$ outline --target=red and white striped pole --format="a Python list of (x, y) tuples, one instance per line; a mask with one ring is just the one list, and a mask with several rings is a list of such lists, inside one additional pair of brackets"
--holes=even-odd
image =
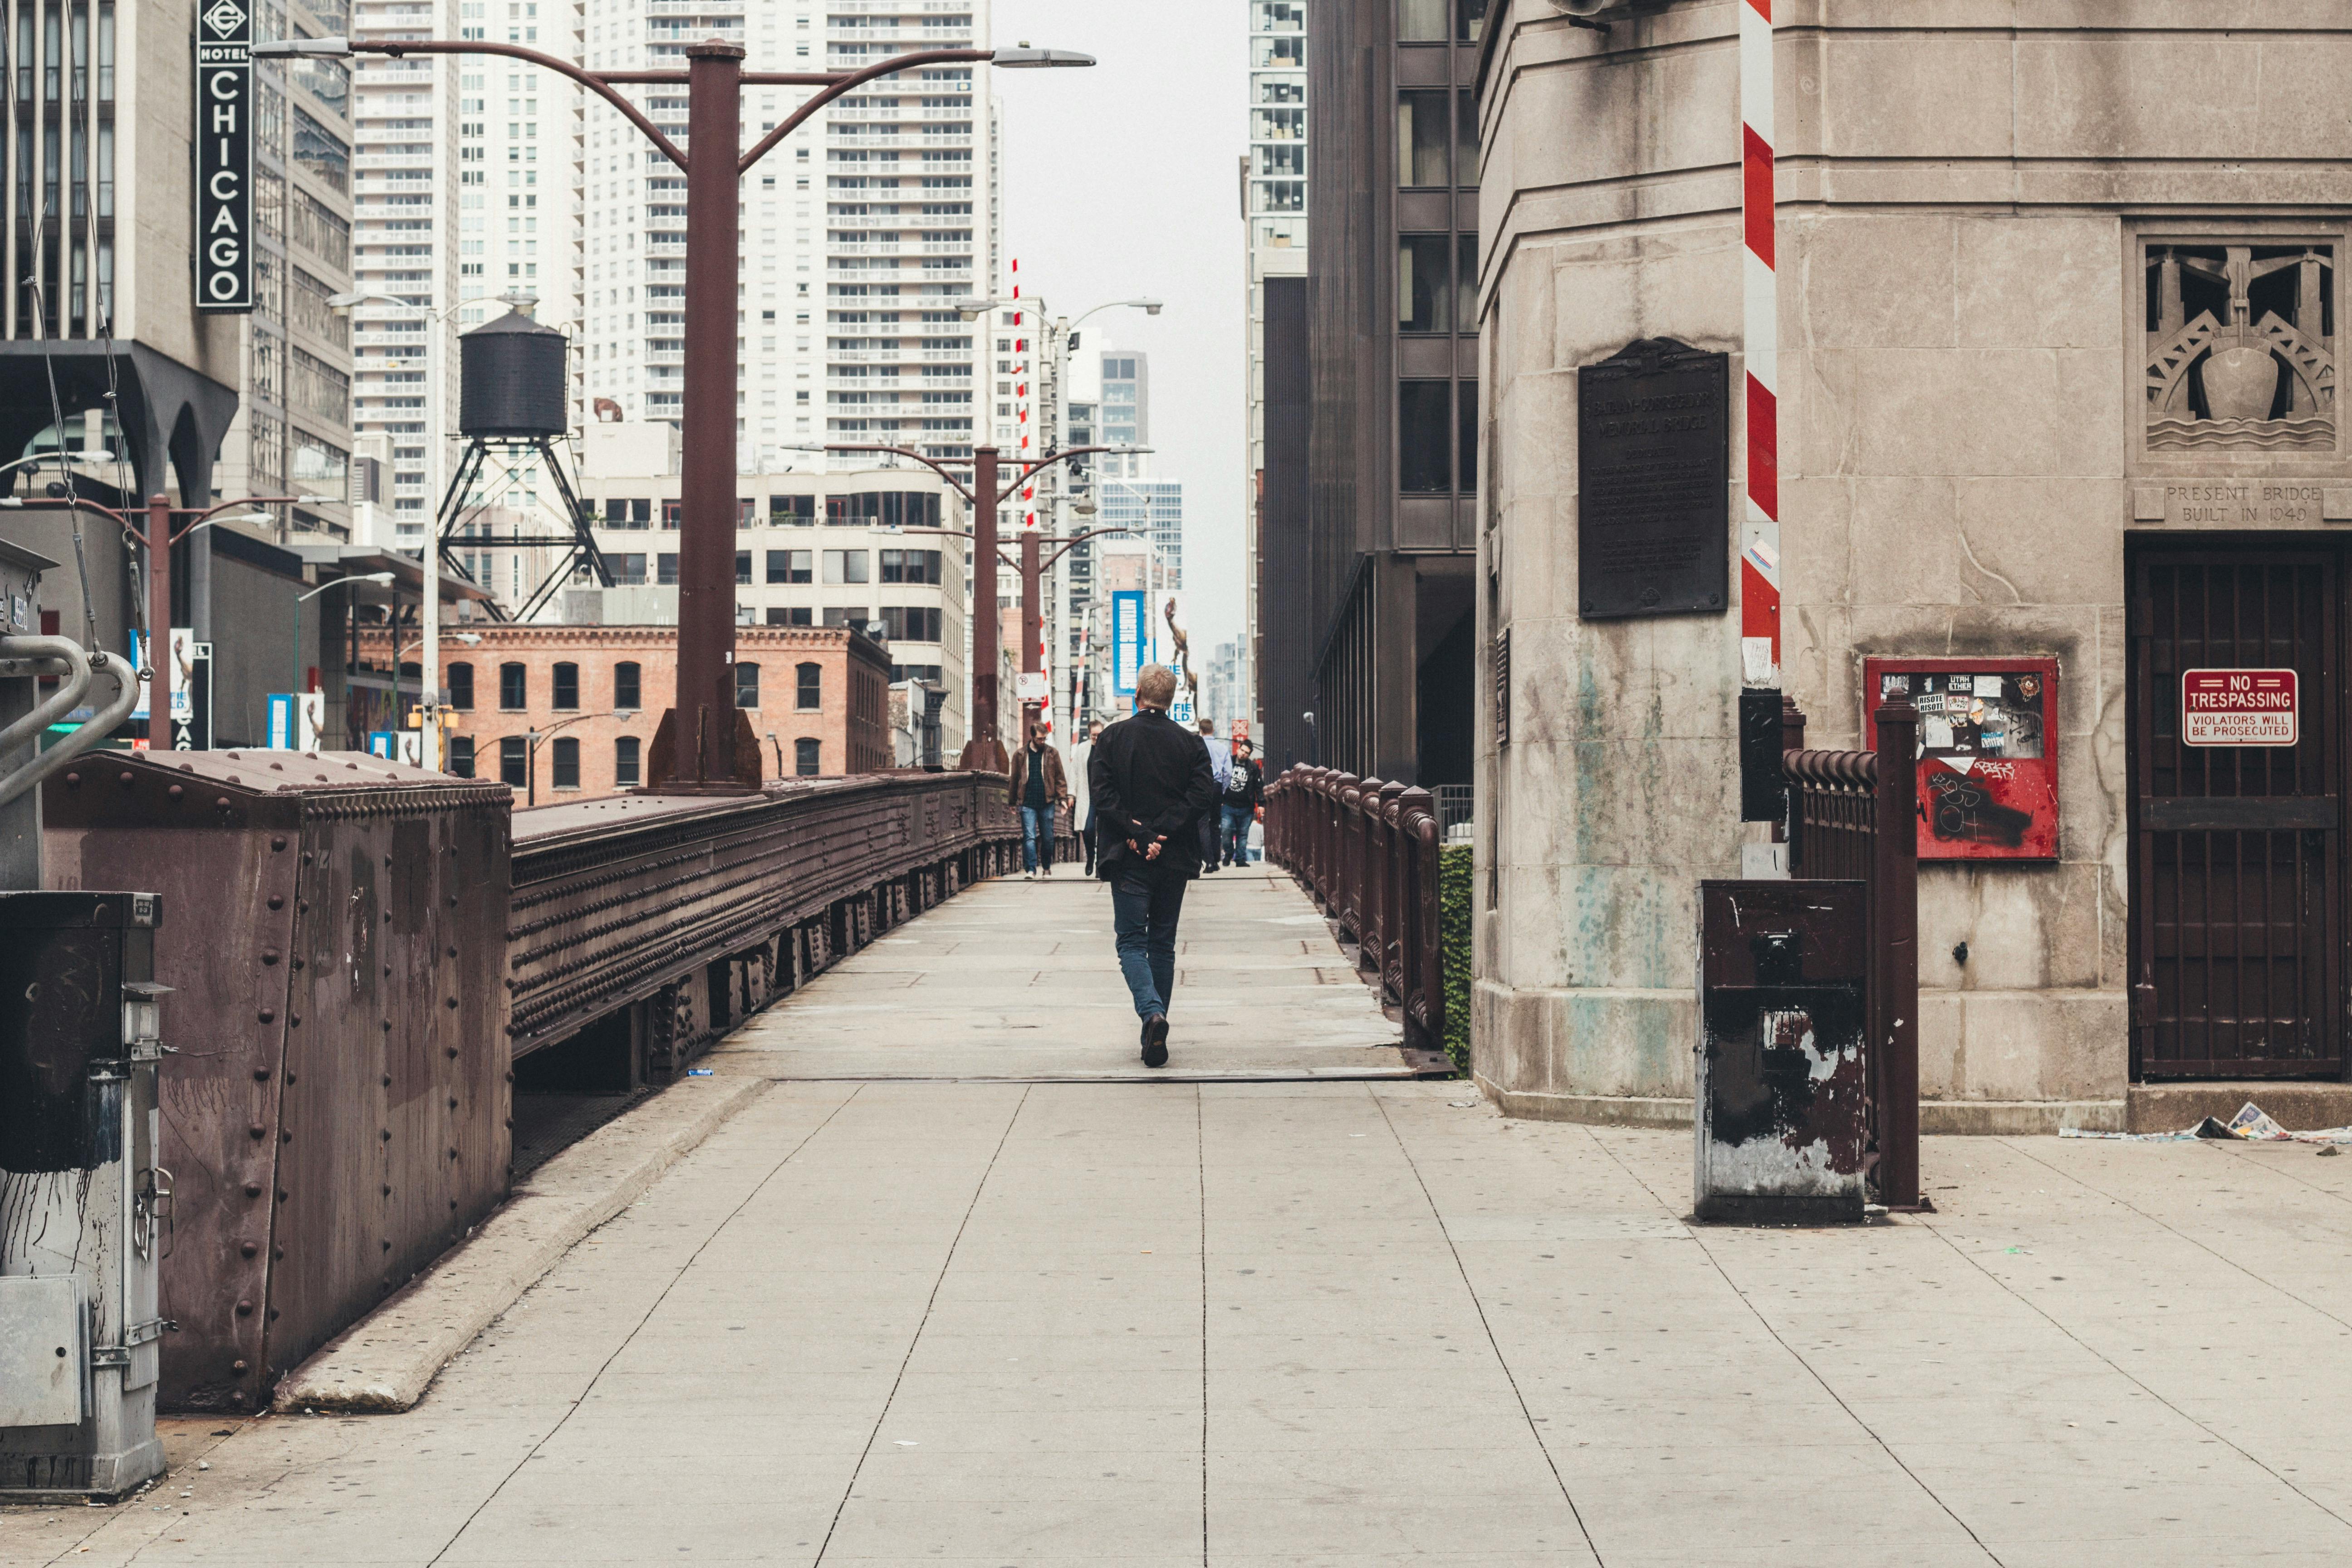
[(1781, 638), (1777, 423), (1777, 292), (1775, 265), (1774, 89), (1772, 0), (1739, 0), (1739, 71), (1742, 125), (1743, 292), (1746, 434), (1746, 499), (1740, 563), (1742, 679), (1748, 688), (1776, 688), (1780, 682)]

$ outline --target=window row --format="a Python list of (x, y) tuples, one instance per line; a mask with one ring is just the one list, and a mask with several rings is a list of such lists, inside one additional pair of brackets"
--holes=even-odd
[(1490, 0), (1397, 0), (1397, 36), (1400, 42), (1456, 42), (1473, 45), (1480, 40), (1489, 8)]
[[(824, 497), (824, 520), (830, 525), (938, 527), (941, 520), (939, 492), (868, 491)], [(657, 507), (660, 528), (675, 531), (682, 524), (682, 500), (676, 499), (610, 498), (583, 503), (592, 521), (611, 530), (648, 530), (654, 526)], [(769, 495), (764, 521), (768, 526), (811, 526), (817, 521), (815, 495)], [(738, 497), (737, 525), (747, 529), (763, 521), (755, 497)]]
[[(888, 584), (939, 585), (942, 583), (942, 552), (935, 550), (884, 549), (877, 552), (862, 550), (770, 550), (764, 552), (764, 581), (770, 584), (807, 584), (813, 582), (821, 562), (823, 584), (840, 585), (869, 583), (873, 554), (879, 554), (879, 582)], [(753, 584), (753, 552), (738, 551), (735, 557), (736, 581), (740, 586)]]
[[(550, 668), (550, 707), (559, 712), (583, 709), (581, 668), (574, 661), (558, 661)], [(642, 710), (642, 668), (636, 661), (619, 661), (613, 667), (612, 710), (619, 713)], [(505, 662), (498, 668), (499, 710), (522, 711), (530, 707), (530, 667), (519, 662)], [(446, 666), (444, 679), (452, 710), (471, 712), (476, 705), (476, 669), (470, 662), (457, 661)], [(795, 668), (796, 707), (806, 710), (822, 707), (823, 668), (816, 662), (800, 662)], [(735, 666), (739, 707), (759, 707), (760, 665), (740, 661)], [(937, 610), (930, 610), (932, 637), (928, 640), (937, 640)], [(920, 611), (885, 611), (885, 615), (919, 616)]]
[[(537, 758), (530, 737), (509, 736), (497, 741), (499, 781), (518, 790), (529, 789)], [(548, 742), (550, 785), (558, 791), (582, 788), (582, 742), (577, 737), (557, 736)], [(643, 782), (643, 742), (637, 737), (618, 737), (611, 744), (611, 777), (614, 788), (638, 788)], [(454, 735), (448, 741), (448, 765), (454, 777), (478, 777), (477, 741), (472, 736)], [(794, 741), (795, 773), (800, 776), (815, 776), (822, 773), (822, 742), (818, 738), (803, 737)]]

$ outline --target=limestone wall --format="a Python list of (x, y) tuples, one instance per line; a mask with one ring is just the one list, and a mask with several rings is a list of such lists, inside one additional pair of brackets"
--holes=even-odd
[[(1874, 654), (2053, 655), (2060, 662), (2060, 852), (2056, 863), (1921, 868), (1921, 1077), (1927, 1129), (2116, 1124), (2127, 1079), (2125, 540), (2151, 510), (2148, 485), (2181, 466), (2145, 448), (2143, 247), (2156, 228), (2336, 245), (2352, 196), (2336, 85), (2352, 78), (2352, 11), (2288, 0), (2262, 4), (2259, 34), (2245, 5), (1780, 2), (1778, 68), (1784, 687), (1809, 714), (1811, 745), (1862, 745), (1862, 658)], [(1523, 0), (1509, 10), (1486, 75), (1482, 331), (1488, 393), (1482, 543), (1475, 1058), (1491, 1091), (1527, 1113), (1683, 1120), (1690, 1089), (1696, 880), (1738, 874), (1738, 615), (1586, 622), (1577, 616), (1576, 369), (1653, 335), (1730, 353), (1739, 384), (1738, 108), (1731, 3), (1682, 4), (1597, 36)], [(2331, 452), (2200, 459), (2317, 477), (2352, 474)], [(1509, 744), (1496, 742), (1495, 637), (1509, 634)], [(1739, 517), (1740, 399), (1734, 395), (1732, 519)]]

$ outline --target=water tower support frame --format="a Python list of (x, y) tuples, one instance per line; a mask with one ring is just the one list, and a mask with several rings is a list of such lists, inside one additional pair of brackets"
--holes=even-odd
[[(477, 582), (452, 551), (451, 541), (457, 537), (468, 548), (563, 548), (565, 554), (511, 617), (493, 599), (487, 601), (495, 618), (527, 622), (583, 563), (587, 566), (601, 587), (615, 586), (614, 576), (593, 535), (592, 523), (561, 461), (555, 437), (470, 438), (445, 495), (435, 525), (436, 544), (443, 567), (488, 592), (490, 585)], [(502, 464), (514, 464), (526, 454), (535, 455), (555, 486), (566, 516), (572, 521), (570, 533), (458, 535), (457, 531), (464, 527), (462, 499), (490, 463), (492, 448), (498, 448)]]

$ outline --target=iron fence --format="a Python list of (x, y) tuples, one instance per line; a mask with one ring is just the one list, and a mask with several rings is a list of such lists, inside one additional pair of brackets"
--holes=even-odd
[(1359, 951), (1359, 966), (1386, 1005), (1397, 1007), (1410, 1047), (1442, 1052), (1446, 1030), (1439, 906), (1440, 821), (1435, 799), (1429, 791), (1315, 767), (1293, 766), (1265, 787), (1265, 856), (1292, 872)]

